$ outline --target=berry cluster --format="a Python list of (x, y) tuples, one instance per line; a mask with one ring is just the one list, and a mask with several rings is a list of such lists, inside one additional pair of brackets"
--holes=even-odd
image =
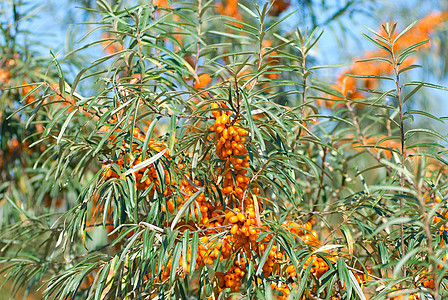
[[(245, 257), (249, 260), (254, 259), (253, 253), (258, 254), (260, 258), (267, 249), (265, 249), (269, 239), (265, 238), (259, 242), (255, 242), (260, 233), (266, 229), (256, 217), (256, 210), (254, 202), (251, 197), (246, 196), (250, 179), (247, 175), (248, 169), (250, 166), (248, 152), (245, 145), (248, 132), (240, 126), (238, 119), (232, 117), (232, 113), (225, 104), (221, 104), (213, 103), (211, 107), (213, 116), (215, 117), (215, 123), (211, 126), (210, 130), (215, 132), (216, 154), (219, 159), (225, 160), (223, 168), (219, 170), (224, 179), (222, 185), (222, 191), (227, 197), (227, 205), (225, 209), (225, 219), (223, 225), (230, 225), (230, 234), (225, 241), (231, 245), (231, 255), (241, 258), (233, 261), (228, 270), (219, 277), (219, 291), (229, 287), (232, 292), (238, 292), (246, 270), (247, 262), (241, 257)], [(271, 276), (275, 263), (275, 259), (281, 255), (277, 250), (276, 245), (273, 245), (263, 268), (265, 277)], [(251, 192), (256, 196), (257, 190), (255, 189)]]
[[(137, 190), (144, 190), (151, 189), (148, 195), (153, 195), (156, 188), (160, 189), (161, 185), (160, 180), (160, 176), (157, 172), (156, 168), (152, 165), (139, 169), (134, 173), (136, 181)], [(128, 169), (134, 167), (142, 162), (142, 147), (135, 144), (132, 147), (132, 155), (126, 155), (124, 150), (115, 162), (119, 167), (121, 169)], [(106, 180), (112, 178), (117, 178), (120, 176), (112, 169), (110, 164), (103, 164), (104, 174)], [(169, 185), (172, 179), (168, 171), (164, 170), (164, 175), (165, 188), (163, 192), (165, 196), (168, 196), (171, 192)], [(150, 141), (149, 144), (150, 149), (157, 153), (165, 149), (163, 144)], [(133, 128), (133, 137), (142, 141), (144, 141), (145, 135), (137, 128)], [(117, 142), (117, 136), (113, 134), (109, 136), (109, 141), (116, 146)], [(168, 157), (168, 152), (166, 152), (164, 157)], [(112, 124), (117, 121), (113, 119), (111, 122)]]
[[(296, 238), (300, 238), (305, 244), (315, 247), (320, 245), (316, 231), (312, 229), (314, 221), (312, 220), (308, 222), (303, 224), (298, 224), (294, 222), (290, 221), (285, 222), (283, 225), (284, 228), (293, 234)], [(310, 256), (304, 264), (303, 268), (307, 268), (310, 263), (312, 264), (311, 273), (317, 278), (319, 278), (329, 270), (329, 266), (323, 258), (314, 255)], [(297, 276), (296, 270), (292, 264), (287, 266), (286, 271), (289, 277), (294, 278)], [(332, 251), (331, 255), (335, 258), (330, 260), (337, 261), (337, 253)]]
[[(191, 179), (183, 175), (175, 187), (175, 181), (165, 172), (165, 188), (164, 192), (166, 203), (162, 208), (162, 212), (173, 214), (184, 206), (194, 196), (194, 201), (184, 219), (179, 221), (176, 228), (182, 232), (187, 228), (196, 228), (200, 233), (199, 243), (194, 268), (192, 268), (192, 250), (190, 245), (187, 255), (181, 254), (178, 268), (173, 270), (172, 257), (164, 264), (162, 274), (153, 282), (162, 284), (168, 280), (173, 271), (180, 277), (197, 269), (222, 260), (225, 266), (225, 272), (216, 272), (214, 277), (216, 292), (221, 293), (226, 291), (239, 292), (245, 280), (249, 264), (253, 264), (256, 269), (262, 257), (266, 258), (262, 268), (263, 278), (272, 278), (273, 275), (282, 279), (271, 285), (278, 295), (277, 299), (286, 299), (297, 284), (297, 271), (292, 264), (282, 268), (289, 258), (276, 242), (268, 246), (273, 238), (267, 226), (262, 223), (260, 214), (263, 208), (258, 205), (259, 190), (250, 186), (251, 178), (247, 175), (250, 171), (250, 160), (246, 146), (248, 131), (241, 126), (241, 120), (224, 103), (213, 103), (210, 108), (216, 122), (209, 128), (214, 135), (215, 154), (221, 166), (217, 169), (217, 187), (209, 188), (204, 181)], [(314, 220), (301, 224), (287, 220), (282, 226), (294, 236), (310, 247), (317, 247), (321, 245), (316, 232), (313, 228)], [(151, 165), (134, 172), (138, 191), (151, 189), (150, 194), (161, 187), (155, 168)], [(141, 147), (135, 145), (119, 144), (132, 149), (132, 156), (123, 154), (114, 162), (121, 168), (131, 168), (141, 162)], [(304, 268), (312, 264), (311, 273), (318, 279), (329, 270), (329, 266), (323, 258), (313, 255), (305, 263)], [(207, 196), (217, 192), (218, 187), (224, 196), (222, 202), (216, 203)], [(106, 164), (104, 170), (106, 179), (120, 177)], [(157, 152), (163, 151), (164, 146), (151, 141), (150, 148)], [(144, 140), (145, 136), (136, 128), (132, 134), (137, 139)], [(111, 134), (109, 142), (118, 147), (118, 137)], [(331, 261), (337, 261), (337, 252), (328, 253)], [(257, 285), (262, 283), (262, 277), (255, 278)], [(182, 162), (178, 167), (182, 171), (185, 167)], [(220, 237), (212, 235), (220, 232)], [(116, 117), (111, 123), (117, 123)], [(146, 275), (147, 281), (152, 276)], [(198, 194), (201, 188), (204, 192)], [(265, 235), (260, 239), (261, 234)]]
[[(288, 299), (290, 294), (291, 294), (291, 290), (288, 285), (282, 282), (278, 282), (280, 283), (271, 283), (271, 287), (273, 291), (278, 291), (279, 293), (280, 294), (276, 295), (276, 300), (286, 300)], [(304, 295), (301, 299), (306, 299)]]
[(249, 177), (246, 176), (249, 165), (249, 157), (247, 154), (247, 150), (244, 144), (246, 140), (245, 136), (249, 133), (246, 130), (240, 127), (237, 120), (230, 121), (229, 117), (232, 113), (231, 111), (223, 112), (216, 111), (218, 104), (214, 103), (212, 106), (213, 112), (212, 112), (216, 120), (213, 126), (209, 129), (216, 132), (215, 139), (217, 141), (216, 146), (216, 155), (221, 159), (227, 159), (222, 174), (224, 178), (223, 185), (223, 192), (230, 196), (234, 195), (237, 199), (242, 200), (244, 191), (246, 190), (250, 181)]
[[(240, 259), (234, 259), (227, 272), (218, 275), (220, 291), (227, 287), (233, 292), (238, 292), (247, 271), (246, 266), (251, 259), (255, 266), (257, 259), (261, 257), (269, 250), (266, 261), (262, 268), (264, 277), (268, 278), (273, 275), (280, 275), (281, 267), (286, 257), (284, 251), (274, 243), (271, 248), (267, 250), (267, 245), (272, 237), (268, 235), (260, 241), (256, 242), (261, 233), (268, 231), (267, 226), (262, 224), (257, 215), (261, 209), (257, 206), (252, 197), (245, 196), (250, 190), (255, 197), (259, 192), (255, 189), (249, 190), (250, 178), (246, 175), (250, 165), (245, 144), (247, 131), (242, 128), (232, 112), (223, 104), (213, 103), (211, 109), (216, 122), (209, 129), (215, 133), (216, 154), (219, 159), (224, 160), (224, 168), (220, 171), (224, 179), (222, 189), (227, 196), (227, 205), (225, 209), (225, 220), (223, 225), (230, 225), (230, 232), (225, 241), (231, 245), (232, 255)], [(314, 221), (303, 224), (299, 224), (292, 222), (285, 222), (283, 227), (310, 246), (316, 246), (320, 244), (316, 233), (312, 228)], [(271, 287), (280, 294), (276, 299), (286, 299), (297, 285), (289, 284), (280, 281), (277, 283), (273, 283)], [(321, 276), (328, 270), (328, 266), (320, 257), (312, 257), (308, 263), (313, 263), (313, 273), (317, 277)], [(293, 281), (297, 275), (292, 265), (286, 268), (287, 277)], [(336, 257), (336, 252), (331, 254)], [(246, 257), (246, 261), (241, 257)]]

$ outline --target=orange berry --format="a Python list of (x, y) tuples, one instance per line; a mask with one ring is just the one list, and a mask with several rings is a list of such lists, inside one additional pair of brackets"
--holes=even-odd
[(255, 228), (251, 226), (250, 228), (249, 226), (249, 231), (250, 235), (251, 235), (255, 236), (256, 234), (256, 232)]
[(234, 235), (237, 233), (239, 228), (237, 224), (234, 224), (231, 228), (231, 234)]
[(225, 114), (224, 113), (221, 117), (221, 122), (224, 126), (226, 124), (228, 120), (228, 116)]
[(242, 136), (247, 135), (247, 131), (241, 128), (238, 129), (238, 134)]
[(237, 216), (232, 216), (229, 220), (230, 223), (237, 223), (239, 220)]
[(222, 137), (227, 140), (229, 138), (228, 129), (224, 129), (222, 133)]
[(238, 212), (237, 217), (240, 222), (244, 222), (246, 219), (243, 213), (239, 213)]
[(225, 219), (229, 219), (234, 216), (236, 215), (231, 211), (230, 210), (227, 214), (226, 212)]
[(172, 213), (173, 213), (174, 209), (174, 205), (173, 201), (169, 200), (168, 202), (167, 200), (167, 207), (169, 212)]
[(223, 191), (225, 194), (228, 194), (232, 192), (233, 191), (233, 187), (232, 186), (228, 186), (224, 188)]

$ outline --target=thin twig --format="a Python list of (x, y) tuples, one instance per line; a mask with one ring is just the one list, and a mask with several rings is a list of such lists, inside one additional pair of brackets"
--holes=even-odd
[(328, 147), (324, 147), (324, 153), (322, 157), (322, 171), (320, 175), (320, 183), (317, 195), (316, 194), (316, 198), (314, 201), (313, 197), (310, 197), (310, 207), (311, 211), (314, 211), (314, 208), (316, 204), (319, 200), (321, 192), (324, 186), (324, 180), (325, 170), (324, 172), (326, 162), (326, 158), (329, 151), (329, 149)]
[[(388, 40), (392, 46), (390, 50), (393, 64), (393, 69), (395, 76), (396, 91), (398, 100), (398, 110), (400, 121), (400, 128), (401, 150), (401, 166), (404, 170), (405, 167), (406, 155), (405, 141), (404, 122), (403, 107), (403, 103), (401, 95), (401, 88), (399, 79), (399, 67), (397, 58), (395, 56), (394, 45), (391, 34), (388, 33)], [(401, 254), (402, 259), (405, 255), (404, 234), (404, 225), (401, 221), (400, 226)], [(404, 192), (400, 198), (400, 217), (402, 218), (404, 215), (403, 211), (404, 209), (404, 199), (403, 201)], [(400, 186), (404, 188), (405, 182), (405, 174), (402, 172), (400, 172)], [(403, 264), (403, 276), (407, 277), (406, 276), (406, 269)]]

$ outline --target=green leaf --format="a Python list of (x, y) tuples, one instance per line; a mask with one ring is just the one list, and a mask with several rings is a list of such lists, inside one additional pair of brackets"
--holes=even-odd
[(192, 202), (204, 191), (205, 187), (202, 187), (186, 201), (185, 202), (181, 208), (179, 210), (171, 224), (171, 230), (174, 230), (175, 227), (179, 221), (183, 216), (185, 212), (189, 207)]
[(53, 52), (50, 49), (50, 54), (52, 58), (54, 63), (55, 63), (58, 73), (59, 79), (59, 86), (60, 92), (63, 96), (65, 93), (65, 82), (61, 66), (60, 65)]
[(363, 78), (367, 79), (371, 78), (376, 79), (381, 79), (390, 80), (395, 82), (395, 79), (391, 77), (387, 76), (369, 75), (364, 75), (348, 74), (344, 74), (347, 76), (357, 78)]
[(199, 237), (197, 232), (194, 232), (193, 235), (191, 245), (191, 249), (190, 270), (190, 274), (193, 274), (195, 270), (196, 266), (197, 255), (199, 243)]
[(422, 115), (430, 118), (437, 121), (444, 123), (445, 122), (441, 119), (433, 115), (428, 112), (419, 110), (409, 110), (405, 112), (404, 115), (413, 115), (417, 114), (418, 115)]
[(59, 144), (64, 133), (72, 118), (78, 111), (78, 110), (74, 109), (69, 115), (65, 121), (62, 127), (61, 126), (61, 130), (58, 135), (56, 144)]
[(418, 47), (430, 41), (428, 40), (430, 39), (423, 41), (412, 45), (403, 50), (398, 57), (400, 63), (401, 62), (405, 59), (400, 59), (406, 56), (409, 52)]
[[(304, 292), (306, 288), (309, 283), (308, 279), (310, 275), (313, 264), (311, 263), (309, 263), (307, 267), (303, 273), (301, 277), (301, 280), (299, 280), (300, 284), (296, 295), (295, 295), (294, 299), (301, 299)], [(305, 258), (307, 259), (311, 256), (309, 255)]]
[(313, 66), (307, 69), (309, 70), (322, 69), (331, 68), (335, 68), (348, 67), (353, 65), (351, 64), (333, 64), (329, 65), (321, 65)]
[(351, 285), (355, 291), (359, 298), (359, 299), (364, 300), (366, 300), (365, 296), (363, 292), (352, 271), (348, 271), (349, 278)]
[(417, 68), (421, 68), (423, 66), (419, 65), (410, 65), (410, 66), (400, 69), (398, 72), (399, 75), (404, 72), (406, 72), (413, 69)]
[(156, 154), (150, 158), (136, 165), (128, 170), (124, 173), (124, 176), (126, 176), (137, 171), (146, 167), (152, 164), (159, 159), (166, 153), (168, 149), (165, 149), (160, 152)]
[(239, 3), (237, 3), (239, 7), (247, 13), (251, 15), (253, 18), (258, 19), (258, 17), (254, 12), (241, 3), (237, 2)]
[[(353, 250), (354, 240), (351, 234), (350, 228), (346, 225), (344, 224), (342, 225), (341, 225), (340, 229), (344, 236), (346, 240), (347, 248), (348, 246), (348, 251), (350, 255), (353, 255)], [(323, 251), (322, 249), (321, 251)]]
[(17, 205), (11, 198), (7, 193), (5, 196), (7, 200), (12, 206), (15, 209), (21, 214), (28, 219), (31, 219), (30, 215), (24, 210)]
[(244, 100), (246, 110), (246, 114), (245, 115), (248, 121), (251, 135), (251, 137), (253, 137), (257, 136), (258, 137), (257, 141), (259, 142), (262, 152), (266, 150), (266, 145), (265, 147), (264, 139), (258, 127), (256, 126), (255, 126), (250, 106), (248, 99), (244, 93), (242, 93)]
[(344, 284), (345, 284), (345, 288), (348, 294), (348, 299), (350, 299), (351, 292), (352, 288), (352, 285), (349, 279), (350, 275), (349, 276), (350, 271), (347, 268), (344, 259), (341, 257), (339, 257), (337, 263), (337, 268), (339, 277), (343, 285)]
[(297, 9), (293, 11), (282, 18), (275, 22), (266, 29), (265, 31), (268, 32), (276, 26), (288, 18), (292, 15), (298, 12), (301, 9)]
[(238, 40), (238, 39), (249, 40), (253, 40), (249, 37), (247, 36), (245, 36), (234, 34), (224, 32), (214, 31), (212, 30), (207, 32), (210, 34), (213, 34), (227, 37)]
[(176, 276), (177, 271), (178, 273), (178, 268), (182, 251), (182, 243), (176, 243), (175, 246), (175, 248), (173, 252), (173, 255), (172, 260), (173, 258), (172, 264), (170, 278), (170, 283), (173, 284)]
[(438, 85), (424, 82), (415, 81), (411, 81), (411, 82), (404, 83), (403, 86), (407, 86), (422, 85), (425, 87), (427, 87), (441, 90), (448, 91), (448, 88), (447, 88), (443, 86)]
[(394, 225), (401, 224), (405, 224), (413, 221), (408, 217), (398, 217), (400, 218), (396, 218), (388, 220), (377, 227), (377, 229), (367, 237), (365, 238), (369, 239), (375, 236), (379, 233), (383, 231), (384, 229), (388, 227), (392, 227)]
[(380, 61), (388, 63), (391, 65), (393, 65), (393, 62), (391, 60), (381, 57), (375, 57), (371, 58), (359, 60), (356, 60), (355, 63), (367, 62), (374, 61)]
[(373, 39), (367, 35), (363, 33), (362, 32), (362, 36), (366, 37), (365, 38), (376, 46), (386, 51), (392, 55), (392, 53), (390, 49), (377, 41)]
[(422, 84), (418, 84), (417, 87), (416, 87), (404, 97), (403, 102), (404, 103), (408, 100), (419, 90), (420, 90), (420, 88), (424, 86), (424, 83), (420, 83)]
[(393, 274), (394, 277), (398, 277), (399, 273), (403, 271), (403, 267), (410, 258), (414, 256), (418, 253), (422, 251), (422, 249), (418, 247), (410, 250), (408, 248), (408, 251), (398, 262), (394, 269)]
[(115, 256), (113, 260), (106, 264), (106, 266), (102, 269), (98, 284), (96, 287), (95, 298), (95, 300), (99, 300), (102, 299), (102, 294), (101, 294), (104, 289), (104, 287), (106, 283), (106, 279), (109, 272), (110, 267), (111, 269), (111, 264), (119, 257)]
[(272, 248), (273, 244), (275, 240), (275, 238), (271, 238), (271, 239), (268, 245), (265, 249), (265, 251), (262, 256), (259, 263), (258, 262), (258, 267), (256, 272), (255, 275), (259, 276), (263, 270), (263, 267), (267, 259)]
[(148, 147), (152, 137), (155, 127), (158, 123), (160, 119), (160, 116), (152, 121), (146, 133), (145, 134), (145, 138), (142, 149), (142, 160), (145, 160), (147, 153)]
[(436, 137), (446, 142), (448, 142), (448, 140), (443, 136), (439, 133), (435, 131), (430, 129), (418, 128), (416, 129), (411, 129), (405, 132), (405, 139), (407, 139), (412, 135), (416, 133), (421, 133), (431, 135)]
[(174, 147), (174, 145), (176, 141), (176, 137), (177, 119), (175, 114), (172, 114), (170, 120), (170, 130), (169, 147), (170, 153), (173, 153)]
[(419, 21), (415, 21), (413, 22), (405, 28), (402, 32), (398, 34), (396, 38), (393, 40), (392, 45), (394, 45), (398, 39), (404, 35), (406, 33), (413, 27), (415, 26), (415, 24)]

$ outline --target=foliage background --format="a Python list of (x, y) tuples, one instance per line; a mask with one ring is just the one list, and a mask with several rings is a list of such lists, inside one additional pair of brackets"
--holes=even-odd
[[(447, 4), (442, 1), (393, 1), (350, 1), (350, 5), (343, 1), (292, 1), (292, 5), (284, 15), (300, 7), (299, 12), (281, 24), (280, 33), (293, 31), (297, 26), (302, 31), (317, 25), (326, 29), (316, 47), (310, 53), (310, 65), (322, 65), (340, 63), (350, 63), (365, 50), (373, 48), (360, 36), (359, 32), (366, 32), (365, 25), (375, 29), (385, 21), (398, 21), (401, 29), (414, 20), (421, 18), (435, 10), (444, 11), (448, 10)], [(65, 56), (79, 46), (75, 42), (95, 25), (74, 25), (70, 23), (99, 21), (97, 14), (75, 8), (78, 6), (96, 8), (94, 1), (49, 1), (40, 3), (30, 2), (21, 6), (22, 14), (27, 16), (33, 14), (30, 19), (21, 22), (23, 33), (17, 35), (17, 44), (22, 53), (29, 53), (28, 62), (20, 66), (14, 75), (15, 85), (22, 85), (26, 76), (28, 82), (37, 82), (42, 79), (42, 73), (33, 68), (38, 66), (47, 72), (55, 85), (58, 77), (56, 69), (51, 65), (50, 48), (57, 58), (67, 82), (72, 83), (78, 72), (96, 58), (103, 56), (104, 45), (90, 48), (75, 55)], [(0, 225), (4, 226), (20, 219), (15, 216), (6, 196), (18, 199), (32, 205), (40, 206), (49, 201), (49, 212), (60, 212), (71, 208), (76, 203), (84, 183), (78, 184), (69, 181), (59, 182), (57, 186), (41, 184), (39, 179), (50, 171), (44, 168), (28, 173), (29, 169), (21, 169), (19, 162), (16, 169), (11, 171), (12, 166), (8, 166), (7, 171), (2, 170), (5, 180), (2, 184), (1, 196), (3, 196)], [(420, 53), (419, 59), (424, 67), (411, 73), (412, 79), (425, 81), (443, 85), (446, 81), (447, 65), (445, 52), (447, 48), (446, 24), (442, 26), (432, 38), (432, 50)], [(414, 102), (412, 109), (423, 109), (440, 116), (447, 112), (442, 100), (446, 95), (436, 90), (424, 90), (422, 100)], [(312, 75), (324, 82), (335, 82), (340, 69), (329, 68), (318, 71)], [(417, 125), (434, 127), (442, 136), (446, 135), (446, 126), (423, 117), (416, 117)], [(83, 91), (83, 96), (94, 95), (105, 86), (98, 85), (92, 86), (89, 82), (82, 82), (78, 88)], [(24, 134), (7, 129), (2, 132), (1, 141), (4, 148), (15, 134)], [(5, 2), (1, 8), (4, 15), (11, 20), (11, 2)], [(335, 114), (333, 109), (323, 107), (318, 111), (322, 116)], [(97, 231), (93, 236), (94, 244), (98, 244), (98, 239), (105, 239), (103, 231)], [(100, 38), (101, 34), (97, 33), (84, 40), (80, 45), (88, 43)], [(39, 153), (31, 153), (22, 157), (34, 163)], [(368, 185), (375, 182), (381, 174), (364, 178)], [(87, 178), (99, 167), (98, 162), (92, 161), (90, 166), (91, 172)], [(5, 101), (1, 110), (9, 113), (18, 107), (8, 107)], [(325, 182), (328, 195), (332, 193), (331, 183)], [(62, 194), (64, 206), (55, 205)], [(361, 160), (359, 167), (366, 167)], [(24, 176), (15, 176), (24, 171)], [(348, 9), (338, 10), (346, 5)], [(129, 1), (128, 6), (137, 1)], [(2, 122), (6, 120), (3, 113)], [(11, 188), (10, 182), (16, 184)], [(358, 182), (358, 188), (363, 183)], [(54, 234), (55, 239), (59, 236)], [(7, 42), (3, 40), (2, 45)]]

